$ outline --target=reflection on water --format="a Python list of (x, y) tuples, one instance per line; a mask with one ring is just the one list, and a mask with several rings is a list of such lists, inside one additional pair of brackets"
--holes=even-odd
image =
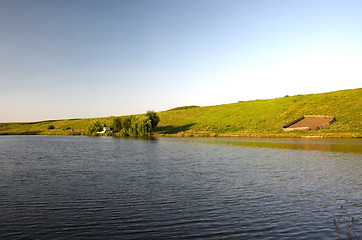
[(256, 148), (266, 148), (289, 149), (311, 150), (326, 151), (338, 152), (351, 153), (362, 153), (362, 139), (318, 139), (296, 138), (237, 138), (233, 139), (229, 138), (212, 139), (211, 141), (204, 140), (207, 144), (223, 144), (235, 146), (251, 147)]

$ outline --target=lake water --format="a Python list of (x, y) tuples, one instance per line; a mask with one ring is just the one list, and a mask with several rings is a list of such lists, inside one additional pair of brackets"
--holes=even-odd
[(346, 223), (357, 236), (362, 237), (362, 139), (249, 139), (215, 138), (155, 138), (143, 139), (100, 137), (63, 136), (0, 136), (0, 239), (337, 239), (333, 219), (340, 222), (340, 232), (346, 236)]

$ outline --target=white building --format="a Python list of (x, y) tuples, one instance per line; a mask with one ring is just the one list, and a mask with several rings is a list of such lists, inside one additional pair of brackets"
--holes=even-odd
[(104, 126), (102, 131), (97, 133), (101, 133), (112, 132), (112, 131), (109, 127), (105, 126)]

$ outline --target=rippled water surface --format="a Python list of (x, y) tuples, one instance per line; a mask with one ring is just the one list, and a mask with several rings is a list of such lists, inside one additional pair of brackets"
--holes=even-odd
[[(0, 239), (337, 239), (333, 219), (340, 222), (341, 234), (347, 235), (346, 220), (351, 232), (362, 237), (362, 187), (362, 141), (338, 139), (241, 139), (219, 138), (160, 138), (142, 139), (102, 137), (46, 136), (1, 136), (0, 141)], [(355, 224), (350, 224), (353, 216)]]

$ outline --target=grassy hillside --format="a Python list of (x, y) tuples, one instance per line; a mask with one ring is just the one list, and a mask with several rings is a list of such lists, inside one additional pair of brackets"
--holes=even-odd
[[(179, 133), (187, 135), (216, 135), (269, 136), (297, 136), (301, 135), (320, 136), (337, 136), (362, 137), (362, 89), (354, 89), (318, 94), (302, 95), (266, 100), (258, 100), (206, 107), (199, 107), (179, 108), (159, 113), (161, 120), (156, 130), (160, 133), (170, 134)], [(325, 115), (334, 116), (337, 121), (330, 126), (323, 128), (317, 131), (303, 132), (295, 132), (285, 133), (281, 128), (286, 124), (304, 115)]]
[[(362, 137), (362, 123), (361, 119), (362, 115), (362, 88), (359, 89), (347, 90), (318, 94), (300, 95), (267, 100), (255, 100), (215, 106), (201, 107), (193, 106), (181, 107), (158, 113), (161, 120), (155, 130), (155, 135), (199, 136), (277, 136), (282, 137), (287, 136), (324, 136), (347, 137)], [(0, 124), (0, 134), (85, 134), (87, 126), (96, 119), (77, 119), (73, 120), (68, 120), (48, 121), (32, 123), (4, 123)], [(316, 131), (304, 132), (283, 132), (282, 127), (286, 124), (304, 115), (327, 115), (335, 117), (336, 121), (331, 126), (325, 127)], [(98, 119), (103, 123), (110, 125), (112, 121), (112, 117)], [(48, 129), (50, 125), (54, 125), (55, 129)]]

